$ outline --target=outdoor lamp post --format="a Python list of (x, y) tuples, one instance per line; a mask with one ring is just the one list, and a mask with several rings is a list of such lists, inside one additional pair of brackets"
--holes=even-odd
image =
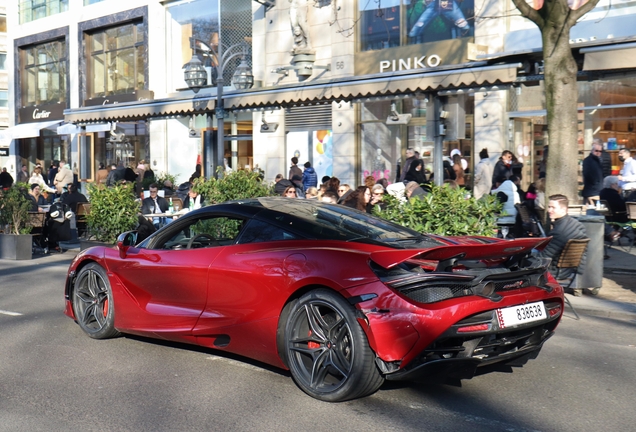
[[(210, 159), (206, 148), (204, 166), (204, 175), (207, 179), (212, 175), (221, 175), (218, 167), (224, 167), (224, 123), (225, 113), (223, 99), (224, 70), (230, 61), (240, 55), (242, 60), (236, 68), (232, 78), (232, 83), (236, 89), (247, 90), (253, 86), (254, 78), (246, 59), (249, 47), (248, 42), (241, 42), (228, 47), (223, 53), (223, 47), (220, 39), (216, 51), (211, 47), (198, 40), (191, 38), (191, 46), (193, 50), (193, 58), (183, 67), (185, 80), (188, 86), (196, 93), (199, 89), (207, 84), (207, 73), (196, 52), (201, 51), (203, 55), (213, 54), (216, 59), (216, 67), (217, 76), (216, 83), (217, 89), (215, 114), (217, 118), (217, 127), (216, 160), (213, 166), (212, 173), (209, 172)], [(240, 47), (240, 51), (231, 53)]]

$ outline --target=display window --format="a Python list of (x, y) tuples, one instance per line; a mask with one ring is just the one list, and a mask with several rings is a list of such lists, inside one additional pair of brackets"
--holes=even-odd
[(67, 54), (65, 41), (62, 39), (20, 48), (20, 70), (22, 90), (21, 95), (21, 106), (31, 106), (56, 103), (66, 101), (67, 63)]
[(360, 21), (360, 51), (378, 50), (394, 47), (453, 39), (470, 38), (474, 37), (474, 0), (390, 0), (381, 2), (367, 1), (359, 1)]

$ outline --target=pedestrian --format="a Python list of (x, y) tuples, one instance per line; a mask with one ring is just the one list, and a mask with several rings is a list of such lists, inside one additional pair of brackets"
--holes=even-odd
[(623, 163), (623, 167), (617, 179), (620, 181), (619, 185), (626, 195), (628, 194), (635, 190), (636, 190), (636, 161), (631, 157), (631, 153), (629, 149), (624, 148), (619, 151), (618, 159)]
[(480, 159), (479, 163), (475, 166), (474, 175), (473, 195), (476, 200), (487, 194), (489, 194), (492, 187), (492, 180), (493, 168), (490, 162), (488, 152), (486, 148), (484, 148), (479, 152)]
[(298, 162), (298, 158), (294, 156), (291, 159), (292, 164), (289, 171), (288, 179), (292, 180), (295, 175), (299, 175), (302, 179), (302, 174), (303, 174), (302, 170), (297, 166)]
[(74, 183), (74, 179), (73, 174), (69, 167), (63, 159), (59, 163), (59, 169), (55, 177), (54, 181), (54, 185), (56, 188), (58, 197), (61, 196), (65, 188), (70, 184)]
[(512, 174), (512, 160), (513, 156), (511, 151), (505, 149), (497, 162), (494, 167), (493, 172), (492, 179), (492, 183), (494, 186), (496, 179), (497, 179), (503, 176), (507, 180)]
[(405, 180), (406, 175), (410, 167), (411, 163), (415, 160), (416, 160), (415, 153), (413, 148), (407, 148), (406, 153), (406, 159), (400, 173), (399, 181), (404, 182)]
[(596, 143), (593, 143), (591, 152), (583, 161), (582, 167), (583, 181), (583, 185), (582, 196), (584, 200), (584, 204), (594, 205), (599, 198), (600, 191), (603, 187), (603, 173), (601, 161), (602, 146)]
[(20, 172), (18, 172), (17, 177), (17, 182), (20, 183), (27, 183), (30, 177), (27, 170), (27, 166), (22, 164)]
[(317, 175), (314, 169), (308, 160), (304, 165), (304, 170), (302, 176), (302, 181), (305, 192), (311, 187), (317, 187)]

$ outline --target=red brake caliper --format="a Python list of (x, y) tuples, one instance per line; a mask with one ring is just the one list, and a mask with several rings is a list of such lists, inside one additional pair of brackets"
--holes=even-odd
[(108, 299), (105, 299), (104, 302), (103, 313), (104, 317), (107, 317), (108, 312), (108, 308), (109, 304), (108, 303)]
[[(308, 343), (308, 348), (312, 349), (316, 349), (320, 348), (320, 344), (316, 342), (310, 341)], [(312, 331), (310, 330), (309, 329), (308, 335), (309, 337), (312, 335)]]

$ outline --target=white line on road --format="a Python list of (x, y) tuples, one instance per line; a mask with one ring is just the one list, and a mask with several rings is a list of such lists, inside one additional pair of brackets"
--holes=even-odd
[(2, 314), (12, 316), (20, 316), (23, 314), (16, 312), (7, 311), (3, 310), (0, 310), (0, 314)]

